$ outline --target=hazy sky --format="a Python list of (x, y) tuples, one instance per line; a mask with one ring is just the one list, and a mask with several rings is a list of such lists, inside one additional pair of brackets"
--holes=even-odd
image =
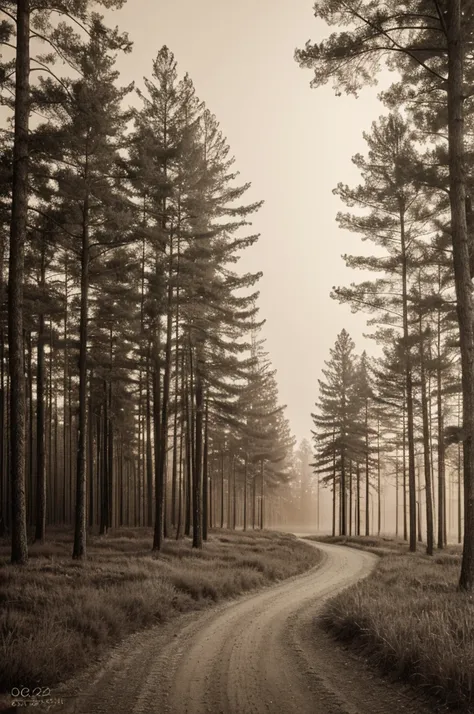
[(254, 220), (253, 230), (262, 234), (258, 244), (249, 250), (240, 263), (247, 270), (262, 271), (260, 308), (267, 322), (263, 329), (267, 350), (277, 371), (281, 401), (288, 405), (287, 414), (297, 440), (310, 436), (310, 413), (315, 403), (321, 370), (339, 331), (345, 326), (361, 350), (366, 318), (329, 299), (331, 287), (359, 279), (358, 274), (345, 268), (340, 254), (360, 251), (360, 239), (339, 229), (334, 217), (344, 207), (331, 192), (338, 182), (356, 183), (359, 175), (350, 158), (366, 146), (361, 135), (384, 110), (375, 96), (380, 89), (364, 90), (360, 98), (336, 97), (330, 87), (310, 90), (311, 70), (301, 70), (292, 57), (296, 48), (327, 35), (327, 27), (313, 17), (312, 0), (128, 0), (122, 10), (108, 14), (108, 20), (129, 32), (135, 51), (118, 62), (124, 84), (134, 79), (140, 87), (144, 76), (151, 76), (151, 62), (164, 43), (174, 52), (180, 74), (190, 73), (199, 97), (217, 117), (230, 146), (243, 182), (252, 181), (249, 201), (264, 199), (266, 203)]

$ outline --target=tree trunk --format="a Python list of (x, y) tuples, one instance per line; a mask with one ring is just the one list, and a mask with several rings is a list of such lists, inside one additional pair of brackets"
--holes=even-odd
[(35, 416), (33, 396), (33, 358), (32, 335), (31, 330), (29, 330), (26, 339), (27, 355), (26, 396), (25, 405), (27, 408), (27, 429), (28, 433), (27, 456), (26, 462), (28, 478), (26, 484), (26, 507), (27, 521), (28, 525), (32, 525), (34, 521), (34, 512), (36, 485), (34, 476), (35, 474), (34, 443), (35, 430), (34, 428)]
[(446, 499), (445, 474), (445, 457), (444, 434), (444, 421), (442, 391), (441, 345), (441, 311), (438, 309), (438, 336), (437, 385), (437, 411), (438, 439), (438, 540), (437, 545), (438, 549), (443, 549), (445, 540), (445, 521)]
[(353, 516), (352, 517), (353, 509), (353, 496), (352, 491), (353, 483), (353, 472), (352, 459), (349, 462), (349, 535), (352, 536)]
[[(221, 456), (221, 491), (220, 489), (221, 503), (220, 513), (221, 519), (220, 526), (222, 530), (224, 526), (224, 460), (225, 456), (224, 455), (224, 451), (222, 451)], [(255, 526), (255, 513), (254, 515), (254, 528)]]
[(413, 393), (411, 356), (408, 325), (408, 261), (406, 245), (405, 224), (405, 208), (402, 197), (399, 201), (400, 234), (401, 242), (402, 274), (403, 333), (405, 368), (405, 393), (407, 412), (408, 454), (409, 516), (409, 546), (410, 552), (416, 552), (416, 493), (415, 460), (414, 428)]
[(256, 473), (254, 473), (253, 481), (252, 486), (252, 498), (253, 502), (252, 517), (252, 527), (254, 531), (256, 527), (257, 509), (256, 482)]
[(161, 406), (161, 380), (160, 373), (161, 369), (159, 355), (160, 340), (159, 339), (159, 324), (154, 338), (153, 351), (153, 382), (154, 430), (155, 452), (155, 516), (154, 533), (153, 550), (161, 550), (163, 527), (163, 483), (165, 456), (165, 448), (162, 438), (163, 433), (160, 421), (162, 417)]
[(93, 426), (93, 393), (92, 389), (93, 379), (93, 373), (91, 369), (90, 373), (89, 384), (89, 406), (88, 429), (88, 465), (89, 487), (89, 506), (88, 517), (89, 527), (93, 527), (94, 523), (94, 511), (95, 507), (94, 490), (94, 449)]
[(81, 265), (81, 290), (80, 323), (79, 331), (80, 335), (79, 358), (79, 410), (77, 430), (77, 458), (76, 481), (75, 526), (74, 537), (73, 558), (82, 559), (86, 557), (86, 440), (87, 418), (87, 357), (88, 323), (89, 273), (89, 196), (86, 195), (83, 206), (83, 219)]
[(408, 540), (407, 506), (407, 481), (406, 458), (406, 411), (405, 407), (406, 403), (406, 399), (404, 399), (403, 418), (403, 440), (402, 447), (403, 455), (402, 453), (403, 463), (403, 532), (403, 536), (404, 542)]
[[(5, 409), (5, 365), (4, 332), (2, 328), (0, 332), (0, 537), (4, 536), (7, 522), (6, 504), (7, 498), (5, 458), (5, 434), (6, 430)], [(2, 263), (2, 276), (3, 274), (3, 261)], [(0, 304), (3, 305), (3, 299)]]
[(232, 529), (235, 530), (236, 528), (236, 517), (237, 505), (236, 478), (237, 458), (235, 458), (233, 465), (233, 486), (232, 509)]
[(340, 535), (347, 535), (347, 526), (346, 503), (346, 475), (345, 452), (344, 454), (345, 447), (342, 445), (341, 458), (340, 488)]
[(12, 196), (10, 236), (8, 302), (9, 370), (10, 374), (10, 470), (11, 475), (12, 535), (11, 562), (15, 564), (25, 564), (28, 558), (26, 517), (25, 482), (25, 392), (23, 338), (23, 294), (24, 272), (24, 249), (27, 229), (29, 156), (28, 151), (29, 116), (29, 83), (30, 61), (29, 53), (30, 19), (30, 0), (17, 0), (17, 34), (13, 161)]
[(107, 533), (108, 523), (108, 504), (109, 500), (108, 485), (108, 438), (109, 432), (108, 428), (109, 414), (107, 394), (107, 385), (105, 380), (103, 380), (103, 410), (101, 451), (100, 455), (101, 463), (101, 498), (100, 521), (100, 527), (99, 532), (102, 536)]
[(366, 397), (365, 404), (365, 474), (365, 535), (369, 537), (370, 529), (370, 516), (369, 489), (370, 485), (369, 476), (369, 445), (368, 422), (368, 400)]
[(453, 259), (461, 353), (463, 404), (463, 415), (464, 505), (464, 539), (462, 563), (459, 585), (462, 590), (472, 591), (474, 587), (474, 316), (465, 202), (464, 112), (463, 63), (464, 50), (461, 31), (462, 17), (462, 0), (450, 0), (447, 11), (448, 70), (448, 121), (451, 224)]
[(359, 537), (361, 533), (361, 520), (360, 497), (360, 463), (357, 463), (357, 471), (356, 475), (357, 479), (356, 486), (356, 533)]
[(53, 349), (54, 339), (51, 319), (50, 318), (49, 333), (49, 341), (48, 380), (48, 447), (46, 455), (47, 461), (47, 472), (49, 476), (49, 485), (45, 483), (45, 487), (47, 488), (46, 501), (48, 507), (47, 516), (47, 522), (51, 524), (53, 521), (53, 498), (55, 498), (56, 491), (55, 476), (53, 458)]
[(202, 378), (197, 367), (195, 381), (196, 420), (195, 439), (195, 466), (193, 476), (193, 539), (192, 544), (193, 548), (202, 548), (203, 543), (202, 522), (202, 466), (203, 444), (203, 416), (204, 404)]
[(396, 493), (395, 516), (395, 535), (397, 539), (399, 535), (399, 473), (398, 450), (398, 444), (396, 450), (395, 463)]
[(377, 504), (378, 510), (377, 533), (380, 538), (381, 530), (381, 470), (380, 447), (380, 416), (378, 413), (377, 418)]
[[(35, 541), (44, 542), (45, 535), (46, 515), (46, 489), (45, 466), (45, 358), (44, 350), (45, 340), (45, 321), (43, 312), (41, 312), (39, 318), (37, 352), (37, 375), (36, 440), (36, 517)], [(41, 284), (44, 290), (45, 278), (45, 261), (44, 248), (43, 246), (41, 265)]]
[(335, 433), (333, 430), (333, 458), (332, 481), (333, 490), (332, 509), (332, 536), (335, 537), (336, 533), (336, 464), (335, 441)]
[(208, 462), (209, 438), (209, 425), (208, 420), (209, 416), (208, 405), (208, 398), (207, 396), (205, 407), (204, 445), (203, 464), (203, 475), (202, 498), (202, 537), (205, 542), (208, 537), (209, 515), (209, 485)]
[(420, 310), (419, 323), (420, 380), (421, 384), (422, 416), (423, 432), (424, 465), (426, 506), (427, 532), (427, 555), (433, 555), (434, 538), (433, 525), (433, 507), (431, 481), (430, 447), (429, 438), (429, 421), (425, 363), (422, 319)]
[(186, 460), (185, 477), (185, 535), (190, 537), (191, 529), (191, 497), (192, 489), (191, 485), (192, 473), (192, 461), (191, 442), (192, 436), (191, 415), (189, 407), (189, 397), (188, 384), (187, 380), (183, 387), (184, 395), (185, 421), (186, 426), (185, 439), (185, 456)]
[(181, 538), (183, 515), (183, 491), (184, 487), (183, 470), (183, 451), (184, 429), (184, 423), (185, 415), (183, 393), (183, 379), (182, 377), (181, 392), (181, 414), (180, 425), (179, 448), (178, 473), (178, 517), (176, 533), (176, 539)]
[(146, 379), (146, 467), (147, 489), (147, 519), (146, 523), (148, 527), (152, 527), (153, 523), (153, 464), (151, 418), (151, 396), (150, 373), (150, 348), (149, 346), (147, 356)]
[(246, 531), (247, 529), (247, 487), (248, 489), (247, 482), (248, 460), (248, 456), (246, 452), (245, 456), (244, 471), (244, 490), (243, 513), (243, 530)]
[(108, 435), (107, 444), (108, 448), (107, 455), (107, 489), (108, 497), (107, 520), (108, 529), (113, 527), (114, 511), (114, 431), (114, 427), (112, 415), (112, 386), (110, 383), (109, 388), (109, 408), (108, 431)]

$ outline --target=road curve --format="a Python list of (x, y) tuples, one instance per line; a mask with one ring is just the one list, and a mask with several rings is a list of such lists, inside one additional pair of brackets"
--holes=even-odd
[(357, 550), (317, 543), (322, 552), (322, 563), (307, 573), (257, 593), (228, 602), (199, 614), (191, 613), (173, 623), (135, 634), (115, 649), (106, 663), (87, 684), (79, 681), (70, 711), (80, 714), (259, 714), (375, 714), (429, 712), (418, 702), (415, 706), (403, 695), (364, 671), (354, 658), (337, 652), (337, 648), (322, 634), (318, 637), (314, 625), (314, 618), (325, 599), (370, 573), (377, 556)]

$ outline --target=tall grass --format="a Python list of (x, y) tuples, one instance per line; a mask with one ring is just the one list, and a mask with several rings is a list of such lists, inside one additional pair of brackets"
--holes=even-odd
[(375, 570), (366, 580), (345, 590), (326, 604), (320, 620), (324, 627), (342, 641), (349, 643), (385, 673), (406, 680), (432, 694), (448, 705), (467, 711), (474, 711), (474, 601), (473, 596), (457, 590), (460, 565), (459, 548), (453, 547), (429, 557), (422, 553), (408, 554), (406, 545), (402, 546), (400, 542), (377, 539), (360, 539), (348, 545), (384, 553)]
[(152, 532), (145, 529), (123, 529), (102, 537), (91, 537), (88, 549), (88, 560), (82, 564), (71, 560), (71, 537), (55, 530), (53, 543), (31, 545), (29, 562), (25, 568), (8, 564), (8, 543), (0, 543), (0, 691), (7, 692), (13, 687), (53, 686), (74, 673), (126, 635), (142, 628), (165, 621), (180, 613), (203, 608), (210, 604), (303, 572), (318, 562), (319, 551), (289, 535), (269, 532), (241, 533), (213, 532), (202, 550), (193, 549), (189, 540), (167, 541), (159, 554), (151, 553)]

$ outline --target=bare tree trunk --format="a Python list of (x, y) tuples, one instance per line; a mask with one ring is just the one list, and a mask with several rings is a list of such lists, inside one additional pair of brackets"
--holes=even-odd
[(454, 271), (461, 352), (463, 403), (463, 431), (464, 437), (463, 448), (464, 470), (464, 539), (462, 563), (459, 585), (462, 590), (472, 591), (474, 587), (474, 315), (465, 201), (464, 108), (464, 80), (463, 61), (464, 51), (461, 28), (462, 22), (462, 0), (451, 0), (447, 9), (448, 73), (448, 121), (451, 228)]
[(196, 419), (195, 452), (195, 465), (193, 477), (193, 540), (192, 544), (193, 548), (202, 548), (203, 543), (202, 522), (202, 475), (203, 435), (203, 416), (204, 404), (202, 378), (199, 372), (199, 367), (197, 365), (195, 381)]
[(422, 319), (420, 310), (419, 323), (420, 378), (421, 384), (422, 416), (423, 430), (424, 464), (424, 469), (426, 494), (427, 544), (427, 555), (433, 555), (434, 540), (433, 521), (433, 507), (432, 494), (429, 431), (428, 399), (427, 395), (426, 378)]
[(360, 497), (360, 464), (358, 461), (357, 466), (357, 470), (356, 475), (357, 479), (356, 486), (356, 532), (357, 536), (360, 536), (361, 530), (361, 520)]
[(406, 401), (404, 398), (403, 421), (403, 445), (402, 443), (403, 457), (403, 537), (404, 541), (408, 541), (407, 505), (407, 481), (406, 458), (406, 411), (405, 407)]
[(227, 480), (227, 529), (231, 529), (231, 523), (232, 513), (231, 508), (232, 504), (231, 499), (231, 483), (232, 475), (234, 471), (234, 466), (235, 456), (236, 455), (232, 454), (229, 459), (229, 470)]
[(79, 403), (77, 452), (76, 489), (75, 520), (73, 558), (82, 559), (86, 557), (86, 440), (87, 418), (87, 357), (88, 323), (89, 275), (89, 196), (86, 195), (83, 206), (83, 219), (81, 265), (81, 290), (79, 363)]
[(396, 482), (396, 495), (395, 516), (395, 534), (397, 539), (399, 535), (399, 473), (398, 450), (398, 445), (396, 449), (395, 465), (395, 469), (396, 473), (395, 472)]
[(54, 513), (54, 509), (53, 498), (56, 498), (56, 487), (53, 456), (53, 354), (54, 336), (51, 317), (50, 319), (49, 330), (48, 388), (48, 447), (46, 456), (48, 465), (49, 483), (46, 484), (47, 492), (47, 504), (49, 504), (49, 514), (47, 517), (47, 523), (53, 523)]
[(377, 504), (378, 510), (377, 533), (380, 537), (381, 529), (381, 470), (380, 437), (380, 416), (378, 412), (377, 417)]
[[(55, 391), (54, 402), (54, 475), (55, 473), (54, 480), (57, 489), (57, 493), (60, 492), (59, 485), (58, 457), (58, 406), (57, 402), (58, 398), (58, 392), (57, 387)], [(55, 524), (59, 522), (59, 515), (57, 509), (58, 498), (56, 497), (54, 504), (54, 513), (55, 515), (54, 520)]]
[(91, 369), (89, 380), (89, 406), (88, 429), (88, 465), (89, 487), (89, 505), (88, 518), (89, 526), (93, 528), (94, 522), (95, 501), (94, 494), (94, 458), (93, 415), (93, 372)]
[[(185, 535), (189, 537), (191, 530), (191, 498), (192, 488), (191, 484), (192, 474), (192, 452), (191, 448), (192, 434), (192, 415), (189, 406), (189, 396), (188, 381), (182, 383), (183, 385), (186, 430), (185, 439), (186, 474), (185, 483)], [(184, 366), (184, 357), (183, 364)]]
[(236, 528), (236, 515), (237, 505), (236, 478), (237, 459), (235, 457), (233, 467), (233, 486), (232, 509), (232, 529), (235, 530)]
[(247, 529), (247, 492), (248, 486), (247, 482), (248, 462), (248, 456), (246, 452), (245, 456), (244, 471), (244, 491), (243, 514), (243, 530), (246, 531)]
[(442, 386), (441, 347), (441, 311), (438, 310), (437, 338), (438, 342), (437, 369), (437, 411), (438, 439), (438, 540), (437, 545), (438, 549), (443, 549), (445, 540), (445, 523), (446, 501), (445, 470), (444, 422)]
[(108, 525), (109, 496), (108, 487), (109, 482), (108, 473), (108, 440), (109, 432), (108, 428), (109, 414), (107, 392), (107, 385), (105, 379), (103, 381), (103, 410), (102, 433), (102, 443), (101, 441), (102, 450), (100, 455), (101, 463), (101, 497), (100, 520), (100, 527), (99, 531), (102, 536), (107, 533)]
[(209, 515), (209, 477), (208, 470), (209, 430), (209, 425), (208, 420), (209, 416), (208, 407), (208, 397), (206, 397), (205, 410), (204, 439), (203, 470), (202, 502), (202, 537), (205, 542), (208, 537)]
[(335, 439), (335, 433), (333, 430), (333, 458), (332, 481), (333, 490), (332, 509), (332, 536), (335, 537), (336, 533), (336, 456), (334, 447)]
[(181, 412), (179, 444), (178, 476), (179, 479), (178, 484), (178, 517), (176, 533), (176, 539), (181, 538), (183, 515), (183, 491), (184, 487), (183, 470), (183, 451), (184, 429), (185, 412), (184, 405), (183, 386), (184, 382), (182, 376), (181, 393)]
[(369, 490), (370, 486), (369, 473), (369, 446), (368, 423), (368, 398), (365, 401), (365, 469), (365, 535), (369, 537), (370, 529), (370, 515)]
[(33, 358), (32, 335), (31, 330), (29, 330), (26, 339), (27, 356), (26, 393), (27, 391), (25, 405), (27, 409), (27, 434), (28, 438), (27, 447), (27, 455), (26, 462), (28, 478), (26, 484), (26, 506), (27, 524), (31, 526), (34, 522), (34, 510), (36, 486), (35, 481), (35, 459), (33, 458), (35, 429), (34, 428), (35, 416), (33, 396)]
[[(224, 460), (225, 456), (224, 455), (224, 451), (222, 451), (221, 456), (221, 488), (220, 492), (221, 498), (221, 507), (220, 511), (221, 519), (220, 526), (222, 530), (224, 526)], [(254, 515), (254, 528), (255, 526), (255, 513)]]
[(257, 513), (257, 507), (256, 484), (256, 474), (255, 472), (253, 477), (252, 492), (253, 505), (252, 516), (252, 527), (254, 531), (256, 527)]
[(409, 548), (411, 552), (416, 552), (416, 497), (415, 464), (414, 425), (412, 372), (411, 355), (409, 341), (408, 318), (408, 260), (406, 244), (405, 223), (405, 206), (401, 197), (399, 203), (400, 236), (401, 240), (402, 275), (403, 328), (403, 333), (405, 368), (405, 393), (407, 412), (408, 456), (409, 515)]
[(30, 104), (29, 89), (30, 60), (29, 53), (30, 22), (30, 0), (17, 0), (17, 32), (13, 162), (9, 265), (8, 306), (9, 369), (10, 375), (10, 458), (12, 519), (11, 563), (24, 565), (28, 559), (25, 492), (25, 391), (23, 337), (23, 294), (24, 272), (24, 251), (27, 229), (29, 157), (28, 153), (29, 109)]
[[(0, 332), (0, 484), (0, 537), (4, 536), (8, 518), (6, 511), (7, 493), (5, 458), (6, 425), (5, 412), (6, 403), (5, 394), (5, 342), (3, 328)], [(2, 279), (3, 277), (3, 260), (2, 262)], [(0, 304), (3, 305), (3, 298)]]
[(353, 495), (352, 491), (353, 485), (353, 472), (352, 459), (349, 462), (349, 535), (352, 536), (353, 516)]
[[(37, 481), (36, 494), (36, 518), (35, 541), (44, 542), (46, 519), (46, 485), (45, 462), (45, 356), (44, 352), (45, 338), (45, 320), (43, 311), (40, 307), (38, 331), (37, 356), (37, 401), (36, 422), (37, 426), (36, 433), (36, 477)], [(40, 283), (43, 291), (45, 287), (46, 272), (45, 261), (45, 247), (43, 238), (41, 254), (41, 278)]]
[(147, 518), (146, 523), (148, 527), (152, 527), (153, 523), (153, 462), (151, 428), (151, 396), (150, 373), (150, 346), (148, 346), (146, 373), (146, 467), (147, 489)]
[(163, 483), (165, 456), (164, 452), (165, 448), (162, 438), (163, 432), (161, 424), (162, 413), (161, 410), (161, 378), (160, 374), (161, 370), (159, 355), (160, 340), (159, 339), (159, 326), (157, 326), (153, 347), (153, 392), (154, 418), (155, 466), (155, 516), (153, 550), (160, 550), (162, 542), (163, 530)]
[(113, 528), (114, 510), (114, 484), (115, 480), (114, 475), (114, 426), (112, 414), (112, 386), (110, 383), (109, 388), (109, 408), (108, 431), (108, 435), (107, 444), (108, 448), (106, 457), (107, 459), (107, 491), (108, 495), (107, 522), (108, 528)]

